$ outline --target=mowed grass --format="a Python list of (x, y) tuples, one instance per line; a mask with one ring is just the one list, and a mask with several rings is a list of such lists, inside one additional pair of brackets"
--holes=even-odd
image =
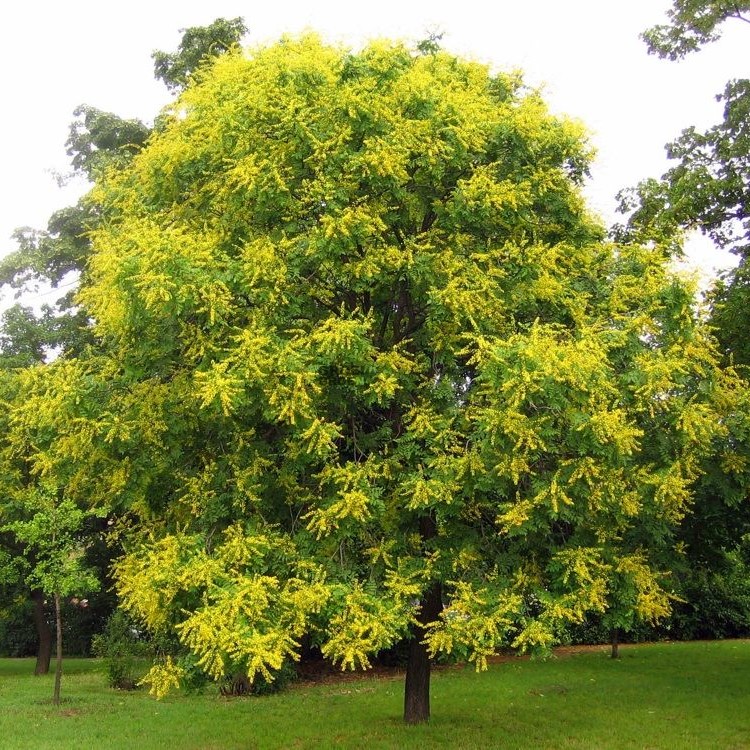
[(259, 698), (230, 699), (218, 697), (212, 689), (201, 695), (175, 695), (158, 702), (144, 692), (124, 693), (106, 688), (103, 665), (93, 660), (67, 660), (63, 683), (63, 704), (57, 709), (50, 703), (53, 676), (34, 677), (32, 660), (0, 660), (0, 746), (1, 750), (60, 748), (207, 750), (270, 748), (457, 748), (464, 750), (487, 748), (586, 748), (662, 748), (672, 750), (750, 748), (750, 641), (735, 641), (623, 646), (620, 661), (609, 660), (606, 649), (564, 655), (545, 661), (512, 660), (491, 666), (485, 674), (462, 668), (437, 669), (432, 680), (432, 719), (429, 724), (410, 728), (401, 723), (402, 679), (365, 679), (316, 685), (298, 685), (281, 695)]

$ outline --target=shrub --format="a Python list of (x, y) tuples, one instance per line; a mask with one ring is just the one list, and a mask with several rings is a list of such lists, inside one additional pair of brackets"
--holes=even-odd
[(226, 676), (219, 685), (220, 693), (225, 696), (239, 696), (248, 695), (259, 696), (275, 694), (283, 690), (298, 677), (296, 666), (292, 660), (288, 659), (282, 663), (281, 669), (270, 671), (273, 679), (269, 680), (258, 672), (253, 682), (249, 681), (244, 671), (238, 670)]
[(105, 660), (107, 668), (108, 684), (116, 689), (131, 690), (135, 689), (144, 672), (144, 660), (152, 654), (152, 645), (130, 617), (121, 610), (116, 610), (107, 621), (104, 630), (92, 639), (92, 648), (95, 655)]

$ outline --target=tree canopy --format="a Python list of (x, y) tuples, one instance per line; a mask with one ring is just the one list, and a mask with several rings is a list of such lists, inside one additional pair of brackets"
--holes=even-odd
[[(750, 216), (748, 209), (750, 178), (750, 81), (740, 78), (729, 82), (717, 99), (724, 103), (723, 121), (702, 133), (694, 127), (686, 128), (676, 140), (667, 145), (667, 155), (675, 164), (659, 179), (646, 179), (633, 190), (623, 192), (622, 209), (630, 213), (629, 230), (641, 238), (675, 236), (679, 230), (698, 230), (710, 237), (716, 246), (730, 251), (740, 257), (739, 267), (727, 272), (714, 288), (711, 301), (713, 321), (723, 349), (736, 364), (750, 365), (746, 336), (748, 302), (747, 259), (750, 248)], [(749, 22), (750, 3), (742, 2), (709, 2), (705, 0), (676, 0), (668, 14), (670, 23), (650, 29), (643, 35), (650, 52), (675, 60), (719, 38), (721, 24), (735, 20)]]
[[(731, 80), (717, 99), (724, 103), (723, 121), (703, 132), (694, 127), (685, 128), (677, 139), (665, 147), (673, 166), (659, 179), (645, 179), (636, 189), (622, 193), (624, 209), (631, 212), (628, 227), (631, 237), (661, 241), (673, 236), (672, 252), (681, 250), (680, 232), (697, 229), (708, 236), (717, 247), (730, 251), (740, 258), (737, 267), (724, 272), (708, 292), (710, 322), (726, 361), (740, 366), (740, 372), (746, 374), (750, 359), (747, 337), (750, 288), (748, 277), (748, 258), (750, 251), (750, 216), (748, 206), (750, 179), (750, 82), (746, 79)], [(722, 577), (743, 574), (744, 568), (737, 565), (747, 546), (750, 517), (747, 512), (749, 436), (746, 386), (738, 392), (737, 410), (723, 422), (728, 430), (724, 448), (706, 463), (705, 474), (696, 493), (694, 510), (683, 522), (679, 535), (688, 556), (683, 573), (686, 589), (706, 587), (705, 580), (722, 581)], [(655, 27), (643, 35), (650, 52), (675, 61), (709, 43), (718, 40), (724, 23), (748, 22), (750, 7), (746, 2), (716, 2), (704, 0), (676, 0), (668, 13), (669, 24)]]
[(657, 25), (644, 32), (642, 36), (648, 47), (649, 53), (673, 60), (683, 58), (688, 54), (696, 51), (706, 44), (718, 40), (721, 35), (721, 26), (728, 20), (736, 20), (750, 24), (750, 3), (745, 0), (674, 0), (672, 7), (667, 11), (668, 23)]
[[(581, 126), (550, 114), (541, 98), (519, 79), (431, 48), (418, 52), (384, 41), (353, 52), (305, 35), (244, 54), (235, 49), (200, 69), (162, 118), (162, 126), (124, 166), (104, 171), (89, 198), (98, 213), (87, 285), (78, 298), (92, 318), (108, 369), (106, 403), (87, 423), (121, 460), (117, 483), (137, 520), (116, 571), (121, 601), (151, 628), (172, 628), (216, 678), (237, 669), (270, 677), (307, 636), (342, 667), (368, 666), (371, 655), (403, 638), (411, 638), (405, 714), (409, 722), (427, 719), (426, 659), (441, 652), (463, 655), (481, 668), (498, 647), (547, 648), (560, 625), (609, 608), (621, 590), (642, 618), (658, 617), (668, 605), (668, 585), (650, 551), (670, 544), (672, 529), (688, 509), (703, 456), (726, 436), (722, 416), (736, 401), (737, 381), (717, 367), (713, 345), (693, 306), (693, 287), (667, 270), (662, 247), (610, 244), (580, 196), (590, 154)], [(168, 661), (149, 676), (157, 694), (179, 680), (180, 666)]]
[(182, 36), (178, 49), (172, 53), (157, 50), (153, 54), (155, 77), (164, 82), (167, 87), (174, 91), (185, 87), (193, 74), (205, 60), (225, 53), (238, 45), (247, 31), (243, 18), (231, 19), (218, 18), (206, 27), (192, 27), (181, 30)]
[[(92, 342), (89, 336), (89, 319), (74, 303), (76, 288), (85, 282), (86, 263), (90, 252), (88, 233), (99, 221), (95, 208), (85, 198), (77, 204), (52, 213), (45, 230), (22, 227), (13, 234), (18, 248), (0, 259), (0, 284), (16, 290), (18, 296), (49, 286), (66, 290), (51, 304), (45, 304), (37, 313), (30, 307), (19, 304), (4, 313), (2, 321), (3, 334), (0, 338), (0, 350), (5, 364), (19, 365), (42, 360), (50, 351), (76, 353)], [(93, 181), (107, 168), (123, 167), (141, 149), (152, 131), (152, 127), (136, 119), (128, 119), (83, 103), (75, 109), (66, 144), (73, 175)], [(209, 26), (184, 28), (178, 50), (171, 52), (158, 50), (153, 53), (154, 75), (172, 91), (180, 91), (201, 64), (212, 57), (220, 55), (237, 45), (246, 30), (243, 20), (218, 18)]]

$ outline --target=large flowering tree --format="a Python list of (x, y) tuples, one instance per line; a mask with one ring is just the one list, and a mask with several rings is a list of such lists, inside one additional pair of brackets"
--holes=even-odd
[[(700, 459), (722, 433), (722, 411), (730, 407), (733, 380), (717, 369), (710, 339), (694, 313), (692, 287), (668, 272), (660, 247), (612, 246), (585, 207), (580, 190), (590, 155), (580, 125), (554, 115), (519, 79), (432, 49), (420, 54), (398, 44), (376, 43), (356, 53), (304, 36), (245, 53), (228, 53), (198, 73), (131, 164), (100, 179), (91, 197), (101, 213), (83, 303), (94, 318), (102, 345), (116, 363), (118, 390), (97, 424), (134, 476), (119, 478), (137, 518), (129, 552), (116, 567), (123, 604), (154, 628), (172, 628), (210, 674), (271, 675), (307, 636), (343, 668), (368, 667), (370, 655), (405, 638), (411, 640), (404, 717), (414, 723), (429, 717), (429, 659), (439, 652), (458, 653), (482, 667), (497, 647), (548, 648), (560, 625), (618, 604), (651, 618), (664, 614), (669, 593), (652, 551), (669, 545), (671, 529), (687, 510)], [(169, 662), (150, 674), (157, 693), (179, 678), (179, 667)]]

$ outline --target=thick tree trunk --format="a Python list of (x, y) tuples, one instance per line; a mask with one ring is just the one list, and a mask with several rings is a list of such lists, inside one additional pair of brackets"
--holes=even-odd
[(612, 628), (610, 632), (611, 652), (611, 659), (619, 659), (619, 628)]
[[(427, 649), (422, 642), (426, 634), (425, 625), (437, 621), (442, 610), (442, 588), (440, 582), (434, 581), (424, 593), (420, 605), (420, 612), (417, 618), (418, 624), (414, 629), (410, 642), (405, 685), (404, 708), (404, 721), (409, 724), (418, 724), (428, 721), (430, 717), (430, 659)], [(426, 542), (437, 536), (437, 526), (434, 516), (430, 514), (419, 518), (419, 530), (422, 540)]]
[(431, 666), (429, 656), (424, 645), (420, 643), (420, 636), (414, 636), (410, 641), (405, 686), (404, 715), (404, 721), (409, 724), (416, 724), (428, 721), (430, 717), (430, 680)]
[(38, 638), (37, 658), (34, 673), (36, 675), (44, 675), (49, 673), (52, 648), (52, 634), (46, 617), (44, 595), (41, 590), (37, 589), (31, 592), (31, 596), (33, 603), (33, 613), (35, 626)]
[(437, 620), (442, 610), (441, 585), (434, 582), (425, 595), (420, 605), (421, 609), (419, 617), (420, 626), (416, 627), (410, 642), (405, 685), (404, 714), (404, 721), (409, 724), (418, 724), (428, 721), (430, 717), (430, 679), (431, 667), (430, 658), (426, 647), (422, 642), (426, 633), (423, 625)]
[(60, 689), (62, 673), (62, 627), (61, 618), (60, 597), (57, 592), (54, 595), (56, 626), (56, 664), (54, 688), (53, 698), (53, 702), (56, 706), (60, 704)]

